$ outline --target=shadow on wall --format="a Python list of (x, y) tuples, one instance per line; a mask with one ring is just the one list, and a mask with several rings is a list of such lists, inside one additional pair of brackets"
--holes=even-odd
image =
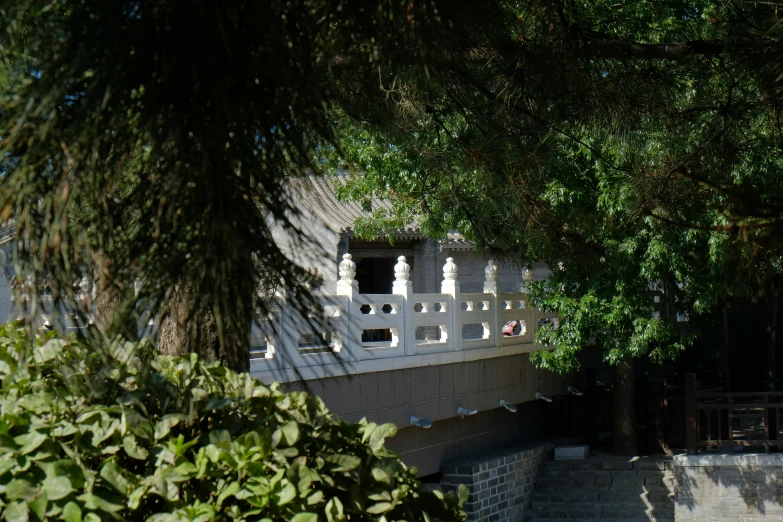
[(748, 516), (779, 517), (783, 516), (783, 455), (765, 455), (706, 455), (676, 456), (674, 466), (676, 485), (676, 510), (677, 520), (703, 520), (711, 518), (710, 513), (725, 519), (735, 515), (739, 518), (747, 518)]
[[(534, 402), (518, 404), (518, 413), (511, 413), (500, 407), (463, 418), (454, 417), (441, 420), (433, 423), (431, 429), (410, 428), (400, 429), (397, 435), (387, 441), (387, 447), (400, 454), (406, 465), (417, 467), (421, 476), (438, 472), (443, 464), (501, 448), (535, 441), (541, 437), (541, 404)], [(456, 409), (452, 400), (448, 401), (450, 408)]]

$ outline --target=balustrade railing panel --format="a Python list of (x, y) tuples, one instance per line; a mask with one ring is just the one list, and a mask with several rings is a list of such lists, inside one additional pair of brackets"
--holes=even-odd
[(497, 321), (496, 309), (497, 305), (495, 296), (491, 293), (467, 293), (461, 295), (461, 305), (458, 311), (459, 315), (459, 332), (463, 349), (483, 348), (495, 346), (496, 341), (493, 326)]
[(399, 295), (379, 294), (358, 294), (351, 308), (357, 323), (357, 327), (361, 333), (361, 349), (357, 354), (358, 360), (364, 360), (376, 358), (396, 357), (404, 355), (404, 341), (401, 337), (405, 327), (404, 306), (404, 297)]
[(251, 334), (251, 345), (257, 345), (253, 360), (253, 364), (256, 370), (281, 370), (293, 367), (309, 367), (335, 363), (335, 358), (347, 362), (355, 359), (355, 347), (344, 342), (354, 329), (351, 323), (350, 303), (344, 296), (324, 296), (319, 301), (319, 308), (304, 318), (295, 308), (281, 301), (272, 319), (264, 323), (263, 328), (254, 328)]
[(494, 348), (513, 349), (516, 354), (526, 350), (523, 346), (533, 347), (534, 336), (539, 320), (550, 316), (528, 306), (526, 292), (499, 293), (497, 279), (497, 268), (491, 260), (485, 271), (484, 292), (461, 293), (457, 273), (457, 267), (451, 257), (444, 266), (444, 277), (440, 293), (413, 293), (410, 278), (410, 267), (402, 255), (393, 269), (395, 277), (392, 294), (362, 294), (355, 279), (355, 266), (349, 254), (345, 254), (339, 268), (340, 278), (335, 296), (323, 296), (313, 316), (323, 315), (322, 320), (317, 322), (301, 317), (294, 307), (282, 304), (276, 317), (261, 331), (254, 331), (251, 336), (254, 348), (254, 371), (326, 365), (341, 361), (366, 361)]
[(423, 339), (414, 339), (415, 344), (409, 351), (411, 355), (424, 353), (447, 352), (453, 350), (453, 334), (450, 330), (453, 318), (454, 308), (453, 296), (446, 294), (412, 294), (411, 316), (408, 323), (410, 327), (419, 332), (425, 331), (429, 334)]
[(532, 343), (535, 335), (536, 325), (534, 320), (535, 310), (529, 308), (527, 302), (527, 294), (522, 292), (516, 292), (512, 293), (501, 293), (498, 300), (499, 313), (500, 321), (502, 325), (501, 335), (503, 336), (501, 342), (503, 346)]

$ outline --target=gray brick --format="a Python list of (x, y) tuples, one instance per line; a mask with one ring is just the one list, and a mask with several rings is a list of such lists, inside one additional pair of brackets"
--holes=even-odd
[(439, 389), (440, 398), (452, 397), (454, 395), (455, 365), (447, 364), (437, 367), (440, 373), (439, 379), (440, 391)]
[(440, 368), (437, 366), (430, 366), (425, 368), (425, 379), (424, 383), (425, 389), (425, 396), (426, 400), (432, 400), (440, 398)]
[(347, 378), (343, 380), (342, 394), (343, 414), (352, 414), (360, 412), (362, 408), (360, 380), (354, 377), (352, 378)]
[(378, 384), (378, 408), (387, 408), (395, 405), (394, 372), (390, 372), (376, 372)]
[(410, 372), (410, 402), (412, 403), (421, 402), (426, 400), (426, 368), (414, 368), (409, 370)]
[(360, 384), (361, 396), (361, 400), (360, 400), (362, 411), (378, 410), (378, 382), (376, 373), (370, 373), (368, 374), (363, 374), (358, 376)]
[(398, 406), (404, 406), (411, 402), (410, 397), (410, 370), (406, 369), (407, 370), (398, 370), (393, 372), (394, 386), (394, 403)]

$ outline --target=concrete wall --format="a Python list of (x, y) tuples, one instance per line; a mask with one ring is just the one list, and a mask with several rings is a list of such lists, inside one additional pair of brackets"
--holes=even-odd
[(441, 487), (445, 490), (456, 490), (460, 484), (465, 484), (470, 489), (470, 495), (464, 509), (468, 517), (468, 522), (476, 521), (493, 522), (509, 522), (523, 520), (525, 511), (529, 505), (534, 485), (543, 461), (550, 458), (554, 445), (550, 442), (482, 456), (444, 466)]
[(706, 455), (678, 456), (674, 458), (675, 492), (675, 519), (680, 522), (715, 520), (755, 521), (783, 519), (783, 454), (755, 455), (744, 455)]
[[(442, 463), (509, 444), (532, 440), (540, 435), (541, 423), (540, 402), (533, 402), (537, 391), (549, 396), (564, 393), (569, 385), (576, 385), (577, 375), (561, 378), (550, 372), (535, 368), (530, 362), (528, 353), (482, 360), (322, 379), (283, 385), (286, 390), (309, 388), (310, 392), (321, 396), (331, 411), (348, 421), (357, 421), (364, 417), (378, 423), (392, 422), (400, 428), (399, 434), (389, 442), (390, 448), (401, 453), (406, 464), (418, 467), (420, 476), (438, 472)], [(429, 419), (434, 425), (428, 430), (410, 426), (409, 419), (411, 415)], [(499, 407), (500, 398), (515, 404), (526, 403), (515, 415)], [(458, 407), (480, 410), (478, 414), (463, 419), (456, 416)]]

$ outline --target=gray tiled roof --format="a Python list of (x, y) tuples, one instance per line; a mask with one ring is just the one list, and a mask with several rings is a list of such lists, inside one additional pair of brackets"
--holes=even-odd
[[(338, 234), (353, 235), (354, 231), (354, 224), (357, 218), (371, 216), (362, 207), (361, 203), (338, 201), (334, 187), (334, 183), (345, 183), (348, 176), (342, 175), (337, 177), (328, 177), (310, 176), (297, 182), (294, 189), (294, 193), (299, 203), (317, 219)], [(474, 249), (476, 244), (465, 239), (463, 235), (458, 232), (449, 232), (446, 239), (441, 241), (442, 248), (451, 249)], [(417, 223), (413, 223), (395, 232), (395, 237), (415, 239), (424, 238)], [(382, 199), (374, 198), (371, 203), (372, 210), (382, 209), (389, 210), (393, 207), (390, 202)]]
[[(295, 182), (293, 189), (297, 201), (317, 219), (337, 233), (352, 236), (354, 231), (353, 227), (357, 218), (369, 216), (363, 209), (360, 203), (338, 201), (333, 183), (338, 182), (345, 182), (346, 178), (342, 176), (337, 178), (331, 177), (310, 176)], [(475, 247), (474, 243), (465, 239), (463, 235), (458, 232), (449, 232), (446, 239), (440, 242), (443, 248), (452, 249), (471, 249)], [(414, 223), (394, 232), (397, 238), (419, 239), (424, 237), (418, 225)], [(0, 224), (0, 243), (6, 242), (12, 239), (16, 229), (15, 221), (12, 219)], [(392, 209), (391, 202), (375, 198), (372, 201), (372, 209)]]
[[(353, 235), (354, 222), (361, 217), (369, 217), (372, 213), (365, 212), (360, 203), (338, 201), (334, 187), (334, 183), (345, 183), (345, 176), (335, 177), (310, 176), (297, 182), (293, 190), (299, 203), (315, 217), (332, 230), (340, 234)], [(399, 237), (420, 238), (421, 234), (418, 224), (411, 224), (400, 230), (395, 234)], [(390, 202), (375, 198), (371, 202), (373, 210), (381, 209), (389, 210), (393, 207)]]

